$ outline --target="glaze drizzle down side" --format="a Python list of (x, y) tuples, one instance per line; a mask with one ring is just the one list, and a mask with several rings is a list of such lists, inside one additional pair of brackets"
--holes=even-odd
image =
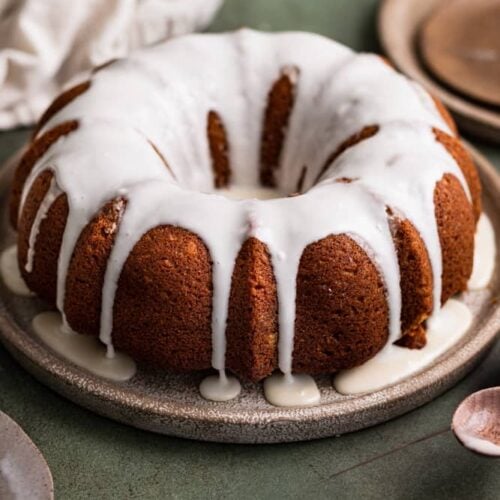
[[(372, 361), (397, 357), (393, 342), (400, 337), (401, 308), (400, 269), (387, 211), (409, 219), (423, 238), (432, 268), (435, 319), (447, 311), (440, 311), (442, 256), (435, 215), (434, 186), (447, 173), (457, 178), (470, 201), (469, 188), (457, 163), (433, 135), (433, 128), (452, 133), (429, 97), (419, 86), (398, 74), (375, 55), (356, 54), (341, 45), (318, 36), (297, 33), (261, 34), (246, 29), (233, 34), (188, 36), (138, 52), (95, 73), (89, 89), (53, 116), (38, 134), (65, 122), (76, 120), (79, 128), (55, 142), (36, 164), (24, 185), (20, 211), (35, 180), (45, 171), (53, 172), (53, 182), (38, 212), (30, 236), (27, 269), (33, 263), (38, 226), (55, 195), (65, 193), (70, 207), (58, 260), (57, 283), (57, 307), (66, 326), (64, 310), (68, 269), (80, 233), (108, 201), (120, 196), (127, 201), (104, 274), (99, 337), (113, 356), (113, 311), (119, 278), (129, 255), (144, 234), (159, 225), (179, 226), (198, 235), (207, 247), (212, 263), (212, 366), (220, 373), (217, 380), (210, 378), (201, 386), (206, 397), (221, 398), (219, 389), (231, 387), (230, 393), (237, 396), (236, 383), (225, 374), (226, 326), (234, 263), (244, 241), (253, 236), (266, 245), (273, 267), (278, 300), (278, 366), (285, 378), (271, 378), (267, 386), (311, 387), (311, 380), (292, 376), (297, 275), (302, 254), (307, 246), (331, 235), (346, 234), (364, 249), (380, 273), (386, 291), (389, 319), (388, 343)], [(299, 68), (294, 74), (295, 96), (277, 172), (277, 193), (294, 193), (300, 177), (303, 195), (280, 197), (259, 185), (259, 145), (269, 90), (283, 68)], [(227, 133), (233, 187), (214, 192), (213, 170), (206, 130), (206, 115), (216, 109)], [(365, 127), (376, 123), (378, 133), (349, 148), (323, 169), (332, 152)], [(239, 190), (244, 186), (263, 199), (247, 199)], [(453, 302), (449, 306), (464, 314), (463, 310)], [(319, 396), (312, 388), (312, 400)]]
[(122, 353), (116, 353), (112, 359), (108, 358), (104, 346), (94, 337), (64, 331), (61, 315), (56, 312), (49, 311), (41, 313), (34, 317), (32, 324), (35, 332), (50, 348), (70, 361), (96, 375), (115, 381), (122, 382), (130, 379), (136, 374), (136, 366), (134, 360)]
[(341, 394), (355, 394), (372, 392), (397, 382), (423, 369), (453, 345), (465, 334), (472, 322), (472, 314), (467, 306), (455, 299), (449, 299), (439, 311), (427, 324), (427, 345), (421, 349), (407, 349), (394, 345), (390, 345), (375, 357), (358, 367), (341, 372), (335, 377), (334, 386)]

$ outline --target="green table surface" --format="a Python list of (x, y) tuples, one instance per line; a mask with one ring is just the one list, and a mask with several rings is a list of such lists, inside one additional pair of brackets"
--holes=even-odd
[[(301, 443), (274, 445), (232, 445), (197, 442), (147, 433), (95, 415), (62, 398), (33, 379), (0, 346), (0, 408), (20, 423), (44, 454), (53, 474), (57, 498), (239, 498), (468, 498), (500, 498), (500, 461), (477, 456), (460, 447), (450, 431), (450, 419), (458, 403), (470, 392), (500, 383), (500, 344), (497, 344), (483, 363), (454, 388), (432, 402), (404, 416), (375, 427), (340, 437)], [(266, 30), (308, 30), (332, 37), (358, 50), (379, 51), (375, 27), (378, 2), (373, 0), (227, 0), (210, 29), (221, 32), (245, 26)], [(30, 131), (16, 130), (0, 134), (0, 162), (22, 144)], [(471, 140), (500, 170), (500, 148)]]

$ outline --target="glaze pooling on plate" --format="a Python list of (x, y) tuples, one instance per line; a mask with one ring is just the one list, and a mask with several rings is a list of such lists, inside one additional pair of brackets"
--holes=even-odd
[[(334, 383), (336, 389), (342, 394), (356, 394), (366, 392), (371, 392), (399, 381), (421, 370), (430, 364), (454, 344), (460, 340), (467, 331), (472, 322), (472, 316), (467, 306), (456, 299), (449, 299), (427, 323), (427, 344), (422, 349), (416, 350), (404, 349), (395, 345), (386, 346), (386, 350), (389, 355), (377, 355), (362, 366), (342, 372), (336, 376)], [(486, 287), (490, 281), (494, 271), (496, 251), (493, 227), (487, 215), (482, 213), (476, 228), (473, 269), (468, 284), (468, 290), (480, 290)]]
[(65, 331), (61, 316), (58, 312), (48, 311), (36, 315), (33, 319), (33, 329), (37, 336), (54, 351), (75, 364), (101, 377), (120, 382), (131, 379), (136, 374), (136, 366), (134, 361), (125, 354), (116, 352), (112, 358), (108, 357), (104, 346), (96, 338), (71, 332)]
[(334, 385), (337, 391), (343, 394), (357, 394), (375, 391), (384, 387), (395, 383), (421, 370), (430, 364), (459, 340), (468, 330), (472, 322), (472, 314), (466, 305), (455, 299), (449, 299), (439, 311), (427, 324), (427, 343), (422, 349), (409, 349), (390, 344), (384, 351), (362, 365), (339, 373), (334, 380)]
[(20, 273), (17, 255), (17, 245), (12, 245), (2, 252), (0, 260), (0, 265), (3, 281), (9, 290), (16, 295), (29, 297), (34, 295), (27, 286)]
[[(479, 364), (492, 345), (499, 327), (500, 309), (492, 304), (491, 299), (499, 290), (499, 268), (495, 267), (494, 277), (488, 288), (479, 292), (466, 292), (462, 297), (473, 313), (475, 322), (462, 341), (451, 348), (436, 362), (410, 378), (371, 394), (352, 396), (340, 396), (331, 385), (330, 377), (316, 378), (323, 397), (319, 405), (302, 408), (280, 408), (269, 405), (264, 399), (259, 385), (244, 384), (240, 398), (224, 403), (206, 403), (200, 399), (196, 388), (200, 380), (197, 374), (175, 375), (167, 379), (164, 374), (146, 373), (140, 368), (137, 375), (126, 384), (110, 384), (62, 359), (31, 335), (30, 325), (32, 314), (26, 307), (26, 299), (14, 297), (5, 287), (0, 287), (2, 305), (0, 339), (18, 362), (39, 381), (51, 387), (62, 396), (87, 409), (124, 424), (161, 434), (205, 441), (248, 444), (294, 442), (336, 436), (366, 428), (395, 418), (430, 401), (448, 390)], [(500, 212), (498, 175), (492, 165), (473, 148), (469, 146), (486, 187), (484, 197), (486, 208), (496, 228), (499, 220), (494, 216)], [(3, 248), (14, 240), (5, 219), (0, 226)], [(0, 182), (0, 189), (7, 190), (5, 177)], [(37, 311), (41, 303), (33, 298), (33, 304)], [(7, 203), (3, 197), (3, 210)]]
[(483, 213), (479, 219), (477, 226), (475, 238), (474, 255), (473, 269), (468, 284), (468, 290), (480, 290), (486, 287), (490, 281), (493, 273), (496, 261), (496, 256), (495, 233), (490, 219)]
[(208, 400), (219, 402), (228, 401), (237, 397), (241, 391), (241, 385), (237, 378), (233, 376), (228, 376), (223, 369), (218, 375), (212, 375), (205, 378), (201, 383), (199, 388), (201, 396)]
[(280, 374), (276, 373), (264, 380), (264, 392), (266, 400), (275, 406), (285, 407), (308, 406), (318, 404), (321, 398), (319, 390), (314, 379), (310, 375), (304, 374)]
[[(145, 233), (160, 225), (180, 226), (198, 235), (208, 248), (212, 263), (212, 366), (222, 374), (225, 367), (225, 332), (233, 266), (243, 242), (252, 235), (267, 246), (272, 261), (279, 306), (279, 369), (290, 378), (292, 372), (297, 270), (305, 247), (330, 235), (347, 234), (367, 252), (379, 271), (386, 290), (389, 315), (388, 343), (375, 359), (393, 356), (393, 342), (400, 337), (401, 295), (399, 265), (386, 208), (412, 221), (427, 248), (433, 274), (434, 314), (438, 315), (441, 292), (442, 257), (435, 216), (434, 191), (437, 182), (448, 172), (457, 177), (470, 200), (469, 189), (456, 162), (434, 136), (432, 127), (451, 133), (429, 96), (417, 85), (396, 73), (376, 55), (355, 54), (344, 46), (315, 35), (299, 33), (265, 34), (242, 30), (234, 34), (189, 36), (139, 52), (94, 74), (90, 89), (53, 116), (40, 133), (69, 120), (78, 120), (78, 129), (56, 141), (36, 164), (24, 186), (21, 208), (35, 179), (46, 170), (54, 173), (54, 187), (67, 195), (69, 210), (58, 261), (57, 306), (64, 320), (65, 279), (78, 236), (105, 203), (120, 196), (127, 200), (105, 273), (100, 322), (100, 338), (112, 355), (113, 307), (119, 276), (132, 249)], [(279, 192), (293, 193), (306, 163), (302, 195), (287, 198), (235, 200), (213, 192), (213, 175), (206, 128), (206, 115), (215, 108), (226, 126), (234, 186), (258, 187), (259, 155), (263, 116), (269, 91), (280, 71), (293, 75), (296, 94), (277, 173)], [(350, 136), (375, 123), (379, 132), (347, 150), (321, 172), (329, 156)], [(31, 231), (29, 251), (32, 259), (37, 231)], [(168, 170), (161, 157), (168, 159)]]
[[(427, 322), (427, 343), (422, 349), (406, 349), (393, 344), (389, 344), (371, 360), (358, 367), (341, 372), (334, 378), (334, 386), (341, 394), (356, 394), (374, 391), (395, 383), (422, 370), (460, 340), (470, 327), (473, 319), (470, 311), (467, 306), (458, 299), (454, 298), (447, 301)], [(493, 227), (487, 215), (482, 213), (476, 228), (473, 269), (468, 285), (468, 290), (479, 290), (485, 288), (490, 281), (494, 271), (496, 250)]]
[[(355, 394), (374, 391), (403, 379), (423, 369), (460, 339), (470, 326), (472, 318), (467, 306), (454, 299), (450, 299), (435, 317), (428, 322), (428, 344), (420, 350), (410, 350), (393, 345), (387, 348), (384, 355), (380, 354), (360, 367), (345, 371), (336, 376), (334, 384), (338, 391), (345, 394)], [(46, 344), (68, 359), (98, 375), (115, 380), (126, 380), (132, 377), (135, 372), (133, 361), (120, 353), (116, 363), (106, 359), (104, 350), (94, 338), (62, 331), (61, 316), (54, 312), (47, 312), (36, 316), (33, 321), (35, 331)], [(313, 378), (304, 375), (292, 376), (288, 378), (276, 373), (264, 382), (265, 397), (270, 403), (279, 406), (301, 406), (318, 403), (319, 399), (319, 392)], [(477, 286), (471, 286), (471, 282), (489, 283), (493, 272), (496, 252), (492, 224), (486, 215), (482, 214), (478, 223), (475, 241), (475, 254), (482, 257), (474, 259), (474, 265), (468, 289), (477, 290)], [(224, 375), (207, 377), (200, 387), (200, 392), (203, 397), (214, 401), (225, 401), (238, 396), (241, 388), (238, 381), (233, 377)], [(13, 258), (16, 265), (2, 266), (2, 278), (12, 292), (23, 296), (24, 289), (13, 287), (12, 283), (21, 283), (30, 294), (19, 273), (16, 256), (18, 247), (14, 245), (3, 251), (1, 258), (2, 262)]]

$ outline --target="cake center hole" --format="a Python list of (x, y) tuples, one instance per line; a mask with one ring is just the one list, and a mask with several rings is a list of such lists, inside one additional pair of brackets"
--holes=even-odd
[(253, 199), (266, 200), (286, 197), (289, 195), (283, 192), (278, 188), (274, 188), (259, 186), (237, 185), (231, 185), (231, 186), (214, 190), (215, 192), (228, 198), (236, 200)]

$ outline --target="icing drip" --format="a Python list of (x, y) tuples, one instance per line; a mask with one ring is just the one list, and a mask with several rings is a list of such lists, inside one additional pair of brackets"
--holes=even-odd
[(42, 221), (46, 218), (48, 211), (55, 200), (62, 192), (58, 187), (55, 178), (52, 178), (50, 185), (38, 210), (31, 228), (29, 237), (27, 259), (25, 269), (27, 272), (31, 273), (33, 269), (33, 264), (35, 249), (35, 244)]
[(468, 284), (468, 290), (479, 290), (485, 288), (491, 279), (494, 270), (496, 259), (496, 254), (495, 235), (492, 224), (487, 215), (483, 213), (480, 217), (476, 229), (473, 268)]
[(17, 245), (13, 245), (2, 252), (0, 263), (2, 277), (5, 284), (10, 291), (21, 296), (32, 296), (33, 294), (27, 286), (20, 273), (17, 254)]
[[(120, 127), (115, 123), (101, 122), (88, 124), (82, 119), (82, 125), (76, 133), (60, 139), (35, 166), (26, 182), (22, 197), (22, 206), (32, 184), (41, 173), (48, 169), (53, 171), (55, 182), (62, 192), (66, 193), (69, 207), (68, 217), (64, 231), (58, 263), (57, 288), (57, 308), (63, 313), (66, 277), (71, 257), (81, 231), (92, 219), (102, 206), (109, 200), (126, 193), (128, 183), (137, 183), (146, 178), (169, 178), (170, 174), (157, 154), (140, 133), (133, 129)], [(117, 186), (115, 175), (120, 169), (126, 182)], [(146, 171), (136, 167), (147, 161), (148, 167)], [(102, 168), (102, 161), (106, 161), (106, 168)], [(35, 240), (29, 247), (35, 249)], [(127, 144), (127, 148), (123, 147), (123, 139)], [(90, 143), (92, 147), (81, 147)], [(64, 313), (62, 322), (66, 324)]]
[(421, 127), (421, 125), (402, 122), (385, 126), (373, 137), (349, 149), (335, 161), (325, 175), (330, 177), (326, 182), (333, 182), (337, 179), (345, 177), (354, 178), (399, 215), (410, 220), (419, 232), (426, 246), (433, 273), (433, 287), (434, 313), (438, 312), (440, 307), (442, 266), (442, 257), (434, 204), (434, 187), (444, 174), (450, 172), (460, 180), (470, 200), (469, 188), (460, 169), (442, 145), (434, 139), (431, 129)]
[(235, 398), (241, 393), (241, 386), (239, 381), (233, 376), (227, 376), (224, 370), (220, 370), (219, 375), (212, 375), (207, 377), (201, 382), (199, 390), (203, 398), (217, 402), (224, 402)]
[[(284, 151), (281, 157), (280, 184), (285, 191), (293, 192), (293, 184), (298, 177), (304, 165), (308, 166), (304, 184), (305, 190), (311, 187), (329, 156), (348, 138), (359, 132), (365, 126), (380, 125), (403, 120), (409, 123), (424, 123), (437, 127), (450, 133), (448, 126), (442, 120), (434, 105), (430, 106), (427, 100), (422, 98), (422, 94), (427, 94), (417, 83), (411, 82), (404, 76), (395, 72), (377, 56), (370, 54), (359, 54), (342, 60), (340, 67), (334, 67), (332, 72), (327, 68), (321, 78), (306, 65), (306, 71), (301, 71), (294, 111), (291, 118)], [(311, 101), (314, 101), (314, 112), (310, 111)]]
[[(396, 339), (399, 334), (398, 321), (400, 304), (399, 271), (396, 252), (391, 236), (384, 205), (379, 203), (369, 192), (355, 183), (349, 184), (333, 183), (316, 186), (303, 195), (291, 198), (273, 200), (253, 206), (253, 219), (252, 234), (267, 245), (272, 259), (273, 269), (276, 281), (279, 307), (279, 368), (284, 373), (291, 373), (295, 315), (296, 279), (301, 255), (306, 246), (331, 234), (348, 234), (358, 241), (363, 242), (364, 247), (369, 248), (376, 264), (383, 273), (393, 316), (391, 335)], [(314, 220), (310, 220), (310, 214), (315, 214)], [(335, 219), (330, 214), (336, 214)]]
[(264, 380), (264, 391), (267, 401), (273, 405), (282, 407), (305, 406), (316, 405), (320, 400), (320, 393), (314, 380), (311, 376), (304, 374), (289, 375), (275, 374)]
[[(389, 339), (385, 352), (399, 335), (401, 302), (399, 267), (385, 207), (411, 220), (425, 240), (433, 270), (436, 311), (441, 288), (441, 253), (434, 214), (433, 192), (436, 183), (446, 172), (456, 175), (468, 192), (459, 167), (432, 135), (431, 126), (450, 131), (424, 91), (372, 55), (357, 55), (343, 46), (319, 36), (299, 33), (265, 34), (242, 30), (228, 35), (191, 35), (143, 50), (94, 74), (90, 88), (49, 120), (44, 131), (68, 120), (79, 120), (79, 129), (58, 140), (35, 166), (23, 189), (22, 202), (35, 179), (45, 170), (52, 169), (57, 185), (68, 197), (69, 213), (58, 262), (57, 307), (63, 313), (67, 270), (80, 233), (105, 203), (119, 196), (128, 199), (105, 272), (102, 297), (100, 339), (112, 354), (113, 307), (118, 280), (129, 253), (146, 232), (160, 225), (176, 225), (198, 234), (207, 247), (212, 261), (213, 300), (212, 309), (212, 366), (223, 373), (226, 347), (225, 331), (233, 267), (243, 241), (253, 235), (268, 246), (275, 276), (279, 306), (279, 368), (291, 379), (295, 314), (296, 278), (302, 253), (309, 244), (333, 234), (347, 234), (363, 247), (379, 270), (386, 289), (389, 314)], [(304, 194), (295, 197), (267, 199), (270, 192), (258, 187), (259, 146), (269, 90), (283, 68), (297, 68), (295, 96), (278, 173), (278, 192), (293, 193), (304, 170)], [(227, 132), (233, 188), (209, 194), (213, 189), (213, 174), (206, 128), (206, 115), (215, 109)], [(374, 123), (380, 128), (376, 135), (348, 149), (331, 164), (318, 185), (312, 186), (327, 159), (347, 138)], [(247, 199), (240, 187), (250, 188), (263, 199)], [(342, 177), (360, 179), (352, 183), (335, 182)], [(29, 248), (35, 248), (36, 228)]]
[(95, 337), (77, 334), (73, 332), (69, 333), (63, 330), (62, 318), (58, 312), (43, 312), (34, 317), (32, 324), (35, 332), (49, 347), (65, 358), (77, 365), (101, 377), (120, 382), (129, 380), (135, 375), (136, 367), (134, 361), (123, 353), (116, 353), (113, 359), (108, 358), (104, 347)]
[(449, 299), (435, 316), (427, 322), (427, 345), (421, 349), (409, 349), (390, 344), (373, 358), (362, 365), (358, 367), (340, 372), (334, 379), (334, 386), (341, 394), (354, 394), (371, 392), (393, 384), (421, 370), (436, 359), (458, 341), (467, 331), (472, 322), (472, 314), (466, 305), (455, 299)]
[[(342, 372), (336, 376), (334, 383), (337, 390), (345, 394), (354, 394), (374, 391), (395, 383), (422, 370), (459, 340), (466, 332), (472, 320), (470, 312), (466, 306), (455, 299), (450, 299), (429, 322), (427, 331), (428, 343), (424, 348), (417, 350), (410, 350), (393, 345), (389, 345), (372, 359), (359, 367)], [(474, 264), (469, 285), (469, 290), (478, 290), (486, 287), (492, 276), (495, 264), (496, 249), (493, 228), (488, 216), (483, 213), (478, 222), (475, 243)], [(288, 406), (282, 403), (286, 395), (296, 401), (300, 398), (300, 388), (288, 386), (288, 391), (275, 384), (274, 390), (281, 393), (277, 396), (269, 396), (267, 390), (270, 379), (277, 378), (283, 383), (277, 374), (264, 382), (266, 400), (278, 406)], [(467, 447), (472, 447), (482, 453), (491, 453), (495, 451), (490, 442), (467, 435), (464, 439), (460, 438)]]
[[(187, 191), (171, 183), (152, 181), (141, 183), (131, 188), (127, 194), (128, 200), (127, 209), (122, 218), (106, 271), (103, 289), (103, 302), (101, 322), (101, 340), (108, 345), (111, 341), (113, 304), (119, 277), (124, 264), (129, 254), (142, 235), (152, 228), (165, 224), (176, 225), (187, 229), (199, 235), (209, 249), (213, 264), (213, 308), (212, 319), (213, 353), (212, 364), (214, 368), (220, 370), (224, 369), (225, 345), (225, 329), (227, 314), (227, 306), (234, 263), (242, 242), (245, 237), (245, 218), (247, 202), (235, 202), (224, 197)], [(197, 196), (197, 202), (193, 204), (193, 196)], [(219, 222), (224, 220), (224, 225)]]

